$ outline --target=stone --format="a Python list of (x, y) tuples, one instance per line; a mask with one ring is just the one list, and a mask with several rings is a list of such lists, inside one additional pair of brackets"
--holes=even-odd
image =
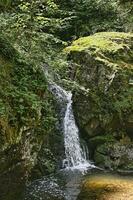
[[(102, 32), (86, 37), (80, 38), (73, 42), (71, 46), (66, 48), (65, 51), (68, 55), (68, 59), (71, 60), (73, 67), (75, 66), (75, 81), (80, 87), (74, 90), (73, 95), (73, 107), (76, 120), (82, 135), (88, 143), (88, 147), (90, 147), (90, 156), (92, 160), (93, 158), (97, 164), (99, 159), (102, 161), (105, 166), (105, 160), (109, 160), (110, 154), (106, 155), (106, 159), (104, 155), (99, 156), (98, 149), (102, 145), (104, 145), (106, 149), (108, 145), (113, 145), (119, 143), (121, 147), (123, 141), (127, 141), (127, 143), (132, 143), (133, 135), (133, 125), (132, 121), (133, 115), (133, 108), (132, 104), (133, 100), (133, 88), (130, 83), (133, 76), (133, 33), (107, 32)], [(114, 162), (113, 168), (117, 168), (118, 164)], [(130, 148), (127, 144), (124, 148)], [(80, 90), (80, 88), (84, 88), (84, 90)], [(133, 162), (133, 158), (132, 158), (130, 162)], [(119, 149), (117, 152), (121, 151)]]

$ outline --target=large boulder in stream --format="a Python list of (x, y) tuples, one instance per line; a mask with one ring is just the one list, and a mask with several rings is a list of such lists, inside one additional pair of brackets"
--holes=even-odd
[(81, 38), (73, 42), (72, 45), (65, 50), (68, 54), (68, 58), (72, 63), (72, 67), (71, 67), (74, 79), (73, 102), (73, 106), (76, 120), (81, 132), (88, 144), (90, 151), (90, 158), (94, 160), (95, 164), (97, 165), (111, 169), (124, 169), (128, 170), (133, 169), (133, 96), (133, 34), (129, 33), (109, 32), (100, 32), (102, 33), (97, 33), (91, 36)]

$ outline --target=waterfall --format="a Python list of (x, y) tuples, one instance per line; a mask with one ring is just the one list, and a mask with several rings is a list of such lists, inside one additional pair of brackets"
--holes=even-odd
[(67, 95), (67, 105), (64, 120), (63, 125), (64, 123), (64, 138), (65, 152), (66, 158), (64, 164), (65, 165), (68, 167), (76, 167), (82, 164), (85, 164), (87, 162), (83, 156), (84, 154), (82, 149), (80, 145), (79, 136), (79, 132), (77, 127), (75, 121), (72, 108), (72, 95), (70, 91)]
[[(63, 161), (63, 168), (76, 169), (87, 169), (87, 168), (92, 166), (86, 158), (87, 157), (86, 154), (85, 149), (87, 148), (81, 148), (79, 136), (79, 131), (77, 125), (76, 125), (72, 107), (72, 93), (66, 91), (55, 83), (50, 83), (50, 89), (52, 93), (53, 93), (60, 104), (60, 106), (63, 106), (64, 115), (63, 116), (63, 124), (64, 140), (65, 154), (65, 158)], [(65, 105), (65, 110), (64, 108)]]

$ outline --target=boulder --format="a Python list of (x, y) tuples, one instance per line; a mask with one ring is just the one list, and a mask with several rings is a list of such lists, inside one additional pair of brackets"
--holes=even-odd
[[(106, 148), (106, 144), (113, 145), (119, 143), (119, 146), (121, 146), (123, 141), (127, 142), (125, 147), (127, 150), (132, 143), (133, 135), (133, 108), (132, 104), (133, 100), (133, 87), (132, 83), (133, 77), (133, 33), (111, 32), (100, 32), (102, 33), (97, 33), (91, 36), (81, 38), (73, 42), (71, 46), (65, 49), (68, 55), (68, 59), (71, 60), (75, 77), (74, 81), (80, 87), (73, 89), (73, 107), (76, 121), (81, 131), (82, 136), (85, 138), (90, 148), (91, 157), (97, 162), (98, 157), (96, 153), (102, 144)], [(105, 160), (102, 160), (103, 164), (105, 164)], [(109, 158), (110, 154), (106, 156)], [(129, 161), (132, 162), (133, 158)], [(118, 148), (116, 152), (119, 152)], [(114, 164), (114, 168), (116, 167)]]

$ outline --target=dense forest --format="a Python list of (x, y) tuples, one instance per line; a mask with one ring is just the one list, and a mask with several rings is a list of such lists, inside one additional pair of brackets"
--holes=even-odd
[[(74, 190), (69, 188), (70, 197), (67, 196), (65, 186), (69, 184), (61, 182), (60, 171), (68, 169), (74, 174), (78, 174), (79, 168), (82, 168), (83, 174), (87, 174), (90, 168), (105, 171), (112, 172), (124, 176), (133, 174), (133, 54), (133, 4), (132, 0), (29, 0), (0, 0), (0, 200), (97, 200), (128, 200), (132, 199), (133, 191), (132, 186), (132, 181), (119, 179), (114, 181), (112, 177), (105, 178), (101, 176), (103, 183), (99, 182), (98, 177), (91, 180), (88, 178), (81, 187), (81, 191)], [(118, 196), (109, 196), (116, 186), (117, 185)], [(108, 186), (108, 180), (111, 180), (111, 186)], [(54, 183), (51, 180), (51, 176), (54, 176)], [(60, 179), (57, 185), (55, 179)], [(43, 178), (42, 182), (35, 182)], [(126, 184), (124, 189), (122, 184)], [(105, 187), (109, 187), (108, 191)], [(121, 194), (126, 196), (119, 196)]]

